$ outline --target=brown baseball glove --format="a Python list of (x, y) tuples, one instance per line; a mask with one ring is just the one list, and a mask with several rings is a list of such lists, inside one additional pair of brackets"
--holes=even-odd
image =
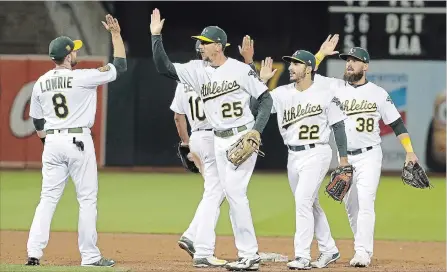
[(330, 196), (335, 200), (341, 202), (349, 190), (352, 184), (353, 174), (354, 168), (350, 165), (346, 166), (340, 166), (335, 169), (331, 174), (330, 180), (326, 188), (326, 193)]
[(251, 130), (245, 134), (238, 139), (227, 151), (227, 158), (232, 164), (236, 166), (236, 169), (244, 162), (255, 152), (262, 157), (266, 154), (259, 150), (261, 142), (260, 134), (257, 130)]

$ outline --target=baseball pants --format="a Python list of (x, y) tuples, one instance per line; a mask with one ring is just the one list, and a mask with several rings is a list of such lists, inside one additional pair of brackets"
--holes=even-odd
[[(97, 241), (97, 232), (96, 228), (97, 214), (97, 197), (98, 187), (97, 168), (95, 152), (93, 141), (89, 129), (84, 129), (84, 133), (70, 133), (66, 130), (47, 135), (42, 158), (43, 167), (42, 168), (42, 182), (41, 199), (36, 209), (33, 221), (30, 230), (27, 246), (28, 256), (40, 259), (43, 255), (43, 251), (46, 247), (49, 240), (50, 226), (57, 205), (62, 195), (69, 176), (71, 177), (74, 183), (79, 204), (78, 239), (78, 243), (82, 260), (82, 264), (90, 264), (100, 260), (101, 255), (100, 251), (96, 245)], [(84, 144), (84, 151), (81, 151), (73, 142), (73, 137), (76, 137), (76, 141), (82, 141)]]
[(344, 199), (345, 206), (352, 231), (354, 235), (354, 251), (368, 253), (371, 258), (373, 254), (373, 246), (375, 219), (375, 211), (374, 206), (381, 173), (382, 157), (382, 151), (380, 145), (376, 145), (370, 150), (357, 155), (348, 155), (348, 161), (354, 168), (353, 183), (349, 191), (346, 195)]
[[(193, 241), (196, 252), (193, 258), (202, 258), (209, 257), (214, 255), (216, 235), (215, 229), (220, 213), (220, 207), (225, 198), (225, 194), (219, 179), (214, 149), (214, 133), (211, 131), (196, 131), (191, 134), (190, 141), (190, 151), (198, 155), (202, 163), (202, 175), (204, 179), (204, 191), (202, 199), (199, 204), (193, 219), (188, 228), (182, 235)], [(231, 212), (230, 217), (231, 220)]]
[(311, 244), (315, 233), (320, 253), (333, 254), (338, 252), (334, 239), (332, 237), (328, 221), (324, 212), (319, 203), (318, 196), (318, 192), (324, 178), (328, 171), (332, 156), (332, 151), (329, 145), (318, 145), (314, 148), (296, 152), (289, 150), (288, 161), (288, 176), (291, 189), (295, 199), (296, 215), (296, 230), (294, 240), (295, 257), (305, 258), (310, 260)]
[(250, 130), (252, 125), (248, 125), (249, 129), (232, 136), (225, 138), (215, 136), (214, 139), (217, 167), (220, 181), (225, 193), (230, 209), (230, 218), (232, 218), (232, 224), (236, 247), (240, 258), (255, 258), (258, 251), (258, 245), (253, 224), (252, 217), (247, 196), (247, 188), (251, 178), (257, 159), (257, 154), (255, 153), (247, 160), (237, 168), (227, 159), (226, 152), (230, 147), (234, 143), (242, 136)]

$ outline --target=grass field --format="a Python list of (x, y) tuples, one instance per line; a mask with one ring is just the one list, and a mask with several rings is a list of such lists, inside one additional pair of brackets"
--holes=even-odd
[[(152, 174), (130, 173), (101, 173), (100, 178), (98, 202), (98, 232), (144, 233), (182, 233), (187, 227), (201, 198), (203, 183), (197, 174)], [(445, 180), (441, 178), (432, 178), (435, 188), (431, 190), (420, 190), (403, 185), (398, 177), (386, 177), (381, 180), (376, 201), (376, 239), (430, 241), (446, 241), (446, 195)], [(261, 236), (292, 236), (294, 232), (294, 204), (285, 173), (254, 175), (249, 187), (249, 198), (257, 234)], [(0, 230), (28, 230), (32, 221), (34, 211), (39, 199), (41, 185), (40, 172), (28, 171), (19, 172), (3, 171), (0, 175)], [(77, 231), (77, 223), (78, 207), (73, 183), (69, 181), (53, 218), (52, 231)], [(324, 195), (323, 185), (320, 191), (320, 201), (328, 217), (335, 238), (351, 238), (352, 235), (343, 206)], [(228, 206), (225, 201), (217, 229), (218, 235), (233, 235), (228, 215)]]
[[(203, 182), (197, 174), (163, 174), (117, 173), (104, 172), (100, 174), (98, 205), (98, 232), (129, 233), (171, 233), (180, 234), (187, 228), (193, 216), (203, 190)], [(376, 201), (376, 239), (416, 241), (446, 241), (446, 195), (445, 178), (431, 178), (435, 188), (431, 190), (420, 190), (403, 185), (398, 177), (385, 177), (381, 180)], [(294, 204), (286, 174), (255, 174), (249, 187), (249, 198), (257, 236), (293, 236), (295, 223)], [(31, 224), (35, 208), (39, 201), (41, 184), (41, 175), (39, 171), (1, 171), (0, 176), (0, 230), (28, 230)], [(78, 206), (73, 183), (69, 181), (53, 218), (52, 231), (77, 231)], [(351, 239), (352, 235), (343, 206), (324, 195), (323, 185), (320, 191), (320, 202), (327, 215), (334, 238), (341, 239)], [(216, 231), (218, 235), (232, 235), (228, 212), (228, 204), (224, 203)], [(40, 267), (39, 271), (93, 271), (87, 268), (51, 267)], [(38, 271), (19, 265), (8, 265), (2, 264), (0, 271)], [(114, 271), (123, 271), (111, 269), (94, 269), (99, 272)]]

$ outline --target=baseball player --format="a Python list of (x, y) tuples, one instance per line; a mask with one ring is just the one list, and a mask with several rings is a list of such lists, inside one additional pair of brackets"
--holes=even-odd
[[(206, 118), (203, 108), (203, 104), (200, 98), (194, 90), (188, 84), (178, 83), (170, 109), (174, 112), (174, 118), (178, 133), (181, 139), (183, 145), (190, 146), (190, 152), (196, 155), (199, 160), (197, 164), (204, 179), (204, 194), (191, 223), (178, 242), (179, 246), (189, 254), (193, 259), (193, 265), (196, 267), (221, 267), (228, 263), (224, 260), (217, 259), (214, 255), (215, 241), (216, 236), (214, 231), (220, 212), (220, 206), (215, 212), (209, 209), (216, 206), (207, 202), (218, 200), (222, 203), (224, 199), (225, 195), (220, 183), (216, 165), (214, 150), (214, 137), (213, 130)], [(194, 258), (196, 247), (201, 248), (206, 252), (207, 258)], [(201, 59), (200, 49), (199, 48), (200, 42), (196, 41), (196, 51), (199, 59)], [(188, 134), (186, 117), (191, 128), (191, 138)], [(207, 217), (211, 218), (203, 220)]]
[(44, 145), (42, 157), (42, 183), (41, 200), (37, 207), (30, 230), (27, 246), (28, 258), (27, 265), (39, 265), (49, 238), (50, 226), (57, 204), (60, 199), (69, 176), (71, 177), (75, 185), (79, 207), (78, 239), (82, 262), (81, 266), (103, 266), (110, 267), (115, 265), (115, 261), (104, 258), (97, 246), (97, 233), (96, 229), (97, 211), (97, 195), (98, 187), (96, 157), (90, 129), (94, 123), (97, 97), (96, 92), (97, 86), (111, 82), (127, 70), (126, 56), (123, 41), (120, 34), (120, 27), (117, 20), (108, 14), (105, 22), (101, 22), (111, 34), (114, 51), (114, 58), (113, 62), (97, 69), (73, 69), (77, 62), (77, 52), (82, 46), (82, 41), (62, 36), (55, 39), (49, 44), (49, 55), (55, 64), (55, 68), (42, 75), (36, 82), (33, 88), (30, 107), (30, 115), (33, 119), (37, 133)]
[(343, 80), (318, 76), (315, 81), (327, 82), (337, 89), (337, 95), (341, 101), (344, 112), (348, 115), (346, 126), (348, 152), (348, 162), (354, 166), (353, 184), (344, 199), (350, 225), (354, 235), (354, 246), (355, 254), (349, 264), (355, 267), (366, 267), (370, 265), (373, 254), (373, 242), (375, 218), (374, 204), (381, 173), (382, 156), (379, 120), (381, 119), (392, 128), (407, 153), (405, 164), (419, 161), (413, 150), (410, 137), (402, 119), (386, 90), (367, 80), (366, 74), (370, 60), (369, 53), (363, 47), (353, 47), (348, 53), (340, 54), (340, 58), (346, 61), (346, 65)]
[[(151, 16), (152, 49), (155, 64), (160, 74), (173, 78), (189, 85), (196, 91), (200, 90), (199, 95), (204, 104), (204, 111), (207, 118), (214, 130), (214, 142), (216, 161), (220, 182), (228, 201), (233, 219), (233, 230), (235, 237), (235, 243), (238, 250), (239, 260), (227, 264), (226, 269), (231, 270), (258, 270), (261, 258), (258, 254), (258, 246), (246, 192), (257, 158), (257, 153), (252, 155), (242, 164), (236, 167), (227, 158), (226, 153), (232, 145), (247, 134), (259, 142), (260, 136), (268, 121), (272, 105), (272, 99), (265, 84), (259, 78), (255, 72), (246, 64), (225, 56), (224, 51), (227, 45), (227, 35), (221, 28), (214, 26), (206, 27), (201, 34), (192, 38), (201, 41), (200, 50), (205, 61), (194, 60), (184, 64), (172, 63), (164, 51), (161, 36), (164, 19), (161, 20), (159, 10), (155, 9)], [(249, 107), (249, 96), (253, 96), (259, 100), (259, 107), (256, 120)], [(205, 255), (201, 257), (197, 246), (194, 258), (209, 257)], [(219, 201), (215, 200), (213, 206), (219, 206)]]
[[(321, 184), (328, 171), (332, 157), (332, 151), (328, 141), (332, 128), (340, 155), (340, 166), (348, 166), (346, 139), (344, 121), (347, 117), (343, 112), (339, 100), (335, 95), (335, 91), (326, 84), (314, 83), (312, 79), (316, 66), (316, 57), (311, 53), (304, 50), (298, 50), (291, 56), (284, 56), (283, 60), (290, 63), (289, 69), (291, 84), (280, 86), (272, 90), (273, 106), (272, 113), (277, 113), (277, 118), (279, 130), (288, 149), (288, 175), (290, 187), (295, 198), (296, 208), (296, 230), (294, 242), (295, 254), (295, 259), (286, 265), (291, 269), (311, 269), (312, 266), (320, 268), (324, 267), (340, 258), (339, 251), (331, 234), (329, 225), (326, 216), (319, 203), (318, 192)], [(319, 258), (311, 264), (310, 249), (314, 231), (318, 233), (316, 237), (320, 252)], [(265, 82), (265, 73), (272, 75), (272, 60), (268, 58), (262, 63), (261, 76)]]

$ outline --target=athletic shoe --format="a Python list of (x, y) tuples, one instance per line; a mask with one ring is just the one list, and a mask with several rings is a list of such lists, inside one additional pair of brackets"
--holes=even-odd
[(103, 257), (101, 257), (101, 259), (96, 262), (89, 264), (81, 264), (81, 266), (94, 267), (113, 267), (115, 265), (115, 261), (110, 259), (107, 259)]
[(221, 267), (225, 266), (228, 262), (226, 260), (222, 260), (217, 258), (214, 256), (209, 256), (211, 257), (201, 258), (194, 258), (193, 261), (193, 266), (199, 268), (204, 268)]
[(298, 257), (296, 257), (295, 260), (291, 261), (292, 262), (287, 263), (287, 267), (292, 270), (308, 270), (312, 268), (312, 267), (310, 264), (310, 260), (304, 258)]
[(24, 265), (32, 266), (36, 266), (40, 265), (40, 263), (39, 259), (33, 257), (29, 257), (26, 264)]
[(178, 240), (178, 243), (179, 247), (185, 251), (189, 254), (191, 258), (194, 258), (195, 249), (193, 245), (193, 242), (189, 239), (183, 236)]
[(259, 255), (257, 255), (253, 258), (239, 258), (238, 261), (233, 262), (229, 263), (225, 266), (227, 270), (232, 271), (255, 271), (259, 270), (259, 265), (261, 261), (261, 259)]
[(338, 251), (337, 253), (333, 254), (328, 254), (320, 253), (319, 257), (313, 262), (311, 262), (311, 266), (314, 268), (323, 268), (333, 262), (335, 263), (340, 257), (340, 255)]
[(354, 267), (367, 267), (370, 265), (371, 261), (371, 260), (368, 254), (364, 252), (356, 252), (354, 258), (350, 261), (350, 265)]

